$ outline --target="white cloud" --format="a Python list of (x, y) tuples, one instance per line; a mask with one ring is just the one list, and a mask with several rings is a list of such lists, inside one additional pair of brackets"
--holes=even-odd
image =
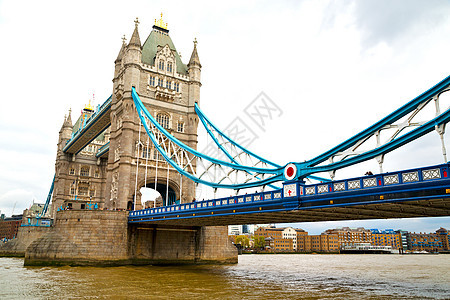
[(15, 190), (10, 190), (0, 196), (0, 202), (1, 212), (9, 217), (11, 214), (21, 214), (24, 208), (28, 208), (33, 201), (34, 195), (32, 191), (21, 189), (13, 189)]

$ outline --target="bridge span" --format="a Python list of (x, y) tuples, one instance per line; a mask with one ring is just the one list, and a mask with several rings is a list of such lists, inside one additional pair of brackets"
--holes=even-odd
[[(228, 238), (226, 225), (392, 218), (450, 216), (450, 181), (444, 129), (450, 121), (449, 97), (450, 75), (378, 121), (335, 146), (306, 160), (278, 163), (262, 157), (247, 148), (231, 133), (222, 131), (200, 108), (201, 67), (196, 40), (189, 62), (184, 64), (176, 51), (165, 22), (159, 19), (143, 45), (140, 40), (137, 19), (128, 45), (123, 41), (115, 63), (113, 78), (113, 94), (95, 110), (89, 104), (73, 125), (70, 112), (65, 118), (59, 134), (54, 178), (45, 207), (52, 201), (50, 216), (54, 222), (48, 233), (37, 239), (27, 249), (25, 264), (59, 264), (198, 263), (237, 263), (236, 249)], [(444, 164), (387, 173), (382, 169), (386, 155), (424, 137), (432, 132), (439, 137)], [(375, 159), (379, 167), (379, 174), (336, 181), (336, 171)], [(143, 206), (140, 189), (153, 187), (161, 196), (164, 206), (139, 210)], [(237, 192), (234, 196), (195, 202), (197, 187), (212, 189), (215, 195), (219, 188)], [(202, 131), (210, 142), (207, 149), (198, 152), (198, 130)], [(316, 184), (305, 184), (308, 178), (321, 182)], [(252, 194), (238, 195), (250, 190), (263, 190)], [(34, 239), (30, 230), (25, 240)]]
[(235, 196), (177, 205), (139, 210), (130, 212), (128, 222), (132, 223), (185, 226), (202, 226), (242, 224), (286, 223), (345, 220), (426, 217), (450, 216), (450, 191), (449, 164), (444, 164), (419, 168), (310, 185), (305, 185), (304, 181), (284, 181), (282, 189), (258, 193)]

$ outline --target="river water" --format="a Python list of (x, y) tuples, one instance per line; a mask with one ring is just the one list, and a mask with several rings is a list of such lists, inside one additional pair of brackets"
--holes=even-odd
[(279, 254), (275, 255), (239, 255), (239, 264), (220, 266), (135, 266), (100, 268), (90, 267), (24, 267), (22, 258), (0, 258), (0, 299), (195, 299), (199, 298), (206, 299), (450, 299), (450, 255), (326, 255)]

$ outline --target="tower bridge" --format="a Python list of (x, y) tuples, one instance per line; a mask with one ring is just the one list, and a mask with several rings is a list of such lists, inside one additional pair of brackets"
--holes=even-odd
[[(95, 109), (89, 104), (73, 125), (71, 111), (65, 118), (59, 134), (53, 189), (48, 198), (53, 203), (51, 215), (55, 222), (50, 232), (35, 240), (26, 250), (26, 264), (38, 264), (52, 262), (82, 264), (92, 262), (142, 263), (205, 262), (237, 262), (236, 251), (229, 243), (225, 225), (236, 224), (322, 221), (387, 218), (450, 216), (450, 182), (444, 138), (445, 127), (450, 119), (450, 109), (443, 109), (440, 96), (450, 90), (450, 76), (371, 126), (329, 150), (309, 160), (280, 165), (258, 155), (229, 138), (200, 108), (201, 68), (196, 39), (189, 63), (184, 64), (169, 35), (169, 31), (162, 18), (156, 22), (144, 43), (140, 39), (137, 19), (129, 43), (124, 38), (115, 62), (112, 95)], [(442, 154), (443, 164), (387, 173), (383, 171), (384, 156), (435, 130), (442, 143)], [(334, 180), (338, 170), (375, 158), (381, 168), (378, 174), (342, 180)], [(197, 150), (197, 135), (199, 126), (205, 130), (220, 155), (214, 158)], [(196, 201), (195, 192), (199, 185), (214, 189), (229, 189), (235, 196)], [(141, 204), (141, 187), (152, 187), (162, 195), (163, 203), (147, 207)], [(435, 109), (435, 115), (423, 117), (424, 107)], [(305, 184), (307, 177), (320, 182), (316, 184)], [(249, 188), (258, 189), (257, 193), (245, 193)], [(91, 210), (93, 203), (100, 209)]]

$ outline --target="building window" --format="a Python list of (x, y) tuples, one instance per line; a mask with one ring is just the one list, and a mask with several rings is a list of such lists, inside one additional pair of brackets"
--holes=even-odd
[(89, 186), (84, 184), (80, 184), (78, 188), (78, 195), (83, 196), (87, 196), (88, 194)]
[(155, 86), (155, 77), (154, 76), (150, 76), (150, 78), (149, 82), (150, 86)]
[(164, 61), (160, 60), (159, 63), (159, 68), (160, 70), (164, 70)]
[(158, 86), (163, 87), (163, 79), (162, 78), (158, 78)]
[(167, 66), (167, 70), (168, 72), (172, 72), (172, 66), (173, 66), (171, 62), (168, 62)]
[(165, 114), (158, 114), (156, 118), (157, 121), (163, 128), (168, 129), (169, 129), (169, 116)]
[(154, 149), (153, 155), (153, 159), (156, 160), (158, 160), (163, 161), (164, 159), (162, 155), (157, 151), (159, 150)]
[(95, 170), (95, 178), (98, 178), (99, 176), (99, 170)]
[(172, 82), (168, 80), (166, 82), (166, 88), (171, 89), (172, 89)]
[(145, 159), (151, 158), (149, 156), (149, 150), (147, 146), (145, 146), (142, 148), (141, 157)]
[(174, 90), (177, 92), (179, 92), (179, 83), (174, 83)]
[(180, 132), (184, 132), (184, 123), (182, 122), (178, 122), (177, 125), (177, 131)]
[(75, 186), (72, 186), (70, 189), (70, 195), (75, 195), (75, 189), (76, 191)]
[(81, 167), (80, 172), (80, 176), (87, 176), (85, 177), (89, 176), (89, 167)]
[(69, 172), (70, 175), (75, 175), (75, 169), (73, 168), (71, 168)]
[(91, 189), (90, 191), (89, 189), (89, 195), (90, 197), (94, 197), (95, 195), (95, 189)]

